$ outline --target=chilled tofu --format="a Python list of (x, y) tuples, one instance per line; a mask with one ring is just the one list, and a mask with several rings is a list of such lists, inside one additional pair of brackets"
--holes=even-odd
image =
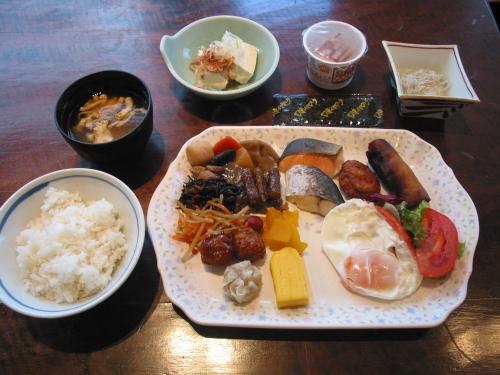
[(226, 31), (220, 41), (216, 40), (210, 43), (209, 47), (199, 49), (197, 57), (190, 63), (190, 70), (194, 73), (196, 86), (204, 89), (217, 90), (222, 90), (226, 88), (230, 79), (241, 84), (247, 83), (254, 74), (256, 66), (257, 56), (257, 50), (255, 46), (245, 42), (237, 36), (227, 31)]
[(297, 250), (291, 247), (286, 247), (273, 254), (270, 261), (270, 265), (278, 308), (297, 307), (307, 305), (309, 301), (307, 283), (304, 264), (302, 259)]
[(230, 49), (234, 58), (234, 63), (229, 70), (229, 78), (241, 84), (247, 83), (253, 75), (255, 71), (257, 58), (257, 47), (243, 41), (237, 36), (227, 31), (226, 31), (223, 36), (221, 41), (226, 47)]
[(228, 78), (225, 74), (217, 72), (213, 72), (205, 71), (198, 77), (196, 77), (199, 83), (198, 86), (207, 89), (221, 90), (227, 87), (228, 82)]
[(235, 61), (233, 66), (229, 71), (230, 78), (242, 84), (247, 83), (253, 75), (255, 71), (256, 66), (257, 54), (257, 48), (243, 41), (242, 49), (244, 53), (239, 53), (235, 55)]

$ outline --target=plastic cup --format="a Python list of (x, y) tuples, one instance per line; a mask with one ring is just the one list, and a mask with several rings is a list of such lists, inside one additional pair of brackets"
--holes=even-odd
[(322, 88), (332, 90), (343, 88), (351, 82), (355, 72), (356, 67), (359, 61), (367, 52), (367, 43), (364, 34), (359, 30), (350, 24), (338, 21), (324, 21), (313, 25), (306, 30), (303, 35), (303, 46), (307, 54), (307, 65), (306, 70), (309, 80), (314, 84)]

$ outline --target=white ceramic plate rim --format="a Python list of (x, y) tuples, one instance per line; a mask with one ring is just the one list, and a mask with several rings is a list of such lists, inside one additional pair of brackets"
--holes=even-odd
[(171, 301), (181, 309), (194, 322), (202, 325), (211, 326), (243, 327), (250, 328), (276, 328), (299, 329), (358, 329), (403, 328), (427, 328), (436, 326), (444, 322), (452, 311), (456, 309), (465, 300), (468, 281), (472, 272), (473, 264), (472, 260), (477, 244), (479, 233), (479, 222), (476, 209), (471, 198), (459, 182), (450, 167), (445, 164), (439, 151), (432, 145), (424, 141), (413, 133), (406, 130), (390, 129), (357, 129), (339, 128), (338, 131), (347, 131), (353, 134), (365, 132), (376, 133), (394, 133), (408, 136), (429, 146), (435, 154), (439, 156), (446, 169), (450, 172), (452, 178), (463, 194), (468, 204), (474, 209), (474, 219), (473, 242), (468, 242), (467, 247), (470, 252), (470, 261), (466, 265), (465, 274), (456, 299), (438, 319), (426, 321), (418, 324), (414, 323), (410, 324), (406, 322), (398, 323), (387, 323), (361, 324), (354, 322), (347, 324), (316, 324), (312, 322), (289, 322), (285, 321), (275, 322), (265, 322), (251, 321), (243, 322), (234, 320), (228, 321), (222, 321), (218, 319), (208, 318), (199, 315), (183, 302), (183, 297), (175, 293), (173, 280), (167, 280), (166, 272), (162, 266), (164, 256), (159, 245), (159, 239), (154, 227), (155, 218), (152, 207), (160, 198), (161, 190), (167, 190), (166, 185), (168, 177), (174, 173), (174, 169), (184, 153), (188, 144), (215, 130), (222, 130), (229, 134), (233, 131), (243, 131), (247, 129), (267, 129), (278, 132), (285, 129), (298, 130), (315, 130), (320, 129), (331, 132), (336, 132), (336, 128), (295, 127), (257, 126), (219, 126), (209, 128), (187, 141), (180, 150), (177, 156), (172, 162), (166, 174), (153, 194), (148, 210), (147, 219), (148, 232), (152, 241), (157, 257), (159, 271), (162, 277), (165, 292)]
[[(418, 44), (405, 43), (388, 41), (383, 40), (382, 43), (385, 51), (389, 60), (390, 66), (395, 78), (398, 96), (402, 99), (410, 99), (443, 100), (456, 102), (473, 103), (479, 103), (480, 101), (471, 84), (465, 71), (462, 64), (457, 45), (440, 45)], [(408, 95), (403, 93), (400, 77), (393, 57), (390, 50), (389, 46), (396, 46), (412, 48), (429, 49), (450, 49), (452, 50), (463, 80), (467, 88), (471, 94), (471, 98), (447, 96), (417, 95)]]
[(278, 65), (280, 57), (280, 52), (279, 45), (275, 37), (267, 28), (252, 20), (242, 17), (227, 15), (218, 15), (200, 19), (189, 24), (184, 27), (172, 36), (173, 38), (177, 37), (199, 23), (203, 23), (210, 20), (227, 18), (232, 19), (236, 19), (253, 25), (265, 32), (270, 38), (275, 48), (275, 54), (273, 64), (267, 73), (258, 80), (244, 87), (232, 90), (223, 91), (202, 89), (183, 79), (175, 70), (171, 63), (165, 48), (165, 39), (169, 36), (165, 35), (161, 38), (160, 47), (160, 51), (165, 62), (170, 72), (175, 78), (178, 81), (191, 90), (205, 95), (222, 98), (226, 96), (232, 96), (252, 91), (264, 83), (275, 71)]
[[(93, 296), (78, 303), (67, 305), (70, 307), (60, 310), (41, 310), (30, 307), (32, 306), (22, 307), (26, 305), (21, 302), (7, 290), (0, 278), (0, 287), (4, 293), (10, 297), (2, 301), (10, 308), (24, 315), (40, 318), (59, 318), (74, 315), (90, 309), (110, 297), (128, 278), (135, 267), (142, 252), (145, 235), (145, 220), (141, 205), (136, 196), (130, 188), (119, 179), (111, 175), (101, 171), (83, 168), (72, 168), (55, 171), (41, 176), (29, 182), (16, 191), (0, 208), (0, 229), (3, 227), (11, 214), (16, 210), (17, 205), (36, 191), (42, 189), (52, 182), (62, 179), (81, 176), (97, 178), (109, 184), (120, 192), (129, 202), (133, 209), (137, 223), (137, 241), (133, 249), (133, 255), (130, 259), (128, 264), (121, 270), (121, 274), (116, 276), (104, 290)], [(17, 302), (11, 304), (10, 298)]]

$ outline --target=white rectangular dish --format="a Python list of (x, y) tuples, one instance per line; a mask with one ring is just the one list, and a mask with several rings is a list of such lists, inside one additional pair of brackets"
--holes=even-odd
[[(473, 255), (478, 240), (479, 228), (477, 213), (473, 202), (443, 160), (437, 149), (410, 132), (403, 130), (264, 126), (260, 127), (211, 127), (187, 142), (181, 149), (176, 159), (171, 163), (167, 173), (155, 191), (149, 206), (147, 217), (148, 230), (158, 258), (158, 266), (166, 293), (173, 303), (182, 309), (194, 322), (204, 325), (263, 328), (313, 329), (350, 328), (415, 328), (435, 326), (443, 322), (452, 311), (462, 303), (466, 296), (467, 282), (472, 271)], [(213, 144), (225, 135), (230, 135), (239, 140), (260, 139), (272, 145), (279, 155), (291, 140), (303, 137), (319, 139), (343, 145), (345, 160), (354, 159), (367, 163), (365, 154), (369, 141), (382, 137), (391, 143), (415, 173), (431, 197), (431, 206), (449, 216), (457, 227), (460, 241), (466, 241), (466, 251), (448, 278), (437, 280), (426, 279), (414, 294), (404, 300), (387, 302), (368, 298), (352, 293), (343, 286), (338, 275), (322, 251), (319, 236), (323, 217), (300, 211), (299, 231), (303, 240), (310, 245), (303, 255), (309, 283), (310, 301), (308, 308), (277, 309), (269, 266), (270, 250), (261, 268), (263, 276), (263, 287), (259, 296), (248, 305), (238, 306), (225, 299), (222, 290), (222, 272), (212, 272), (202, 264), (199, 255), (184, 263), (180, 259), (187, 245), (172, 239), (178, 217), (176, 204), (190, 169), (185, 153), (186, 146), (194, 141), (205, 140)]]
[[(457, 45), (436, 45), (414, 44), (385, 41), (381, 41), (388, 58), (390, 66), (394, 76), (398, 96), (402, 99), (419, 99), (444, 100), (453, 102), (474, 103), (479, 103), (480, 101), (473, 88), (468, 78), (460, 58)], [(419, 69), (431, 69), (443, 75), (448, 81), (450, 86), (448, 95), (443, 96), (421, 95), (411, 95), (404, 92), (401, 81), (401, 73), (407, 70), (417, 70)]]

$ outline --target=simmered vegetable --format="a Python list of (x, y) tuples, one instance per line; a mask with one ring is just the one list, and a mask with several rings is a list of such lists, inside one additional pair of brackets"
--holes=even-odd
[(203, 166), (207, 164), (213, 159), (214, 153), (212, 149), (212, 145), (209, 142), (203, 141), (188, 145), (186, 149), (186, 155), (189, 162), (192, 166)]
[(218, 166), (222, 166), (234, 160), (236, 154), (236, 150), (230, 149), (221, 152), (215, 155), (213, 159), (210, 162), (210, 164)]
[(279, 159), (279, 156), (273, 148), (267, 143), (260, 140), (250, 140), (246, 141), (242, 141), (241, 146), (245, 148), (249, 153), (252, 159), (254, 166), (266, 171), (276, 166)]
[(213, 151), (215, 155), (216, 155), (224, 151), (231, 150), (238, 150), (241, 146), (239, 142), (233, 138), (229, 136), (225, 136), (227, 137), (224, 137), (216, 143), (213, 147)]
[(247, 150), (243, 147), (240, 147), (236, 152), (234, 160), (234, 162), (238, 165), (242, 167), (253, 169), (254, 168), (254, 164), (250, 155)]

